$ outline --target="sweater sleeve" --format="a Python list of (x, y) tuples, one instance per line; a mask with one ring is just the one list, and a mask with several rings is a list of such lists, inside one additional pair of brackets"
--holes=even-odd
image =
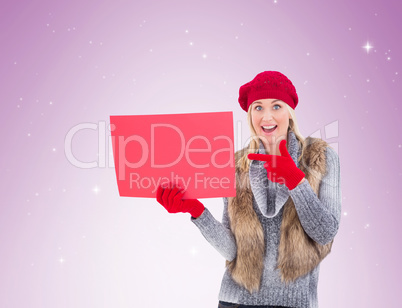
[(190, 218), (193, 223), (197, 226), (206, 240), (223, 256), (226, 260), (231, 261), (236, 257), (236, 251), (237, 251), (235, 239), (233, 234), (230, 229), (228, 215), (228, 202), (227, 198), (223, 198), (224, 202), (224, 208), (222, 222), (217, 221), (206, 207), (201, 215), (197, 218)]
[(319, 190), (319, 198), (315, 193), (307, 180), (302, 183), (289, 192), (293, 201), (301, 223), (305, 231), (312, 239), (320, 244), (325, 245), (333, 240), (338, 231), (341, 215), (341, 197), (340, 174), (340, 168), (339, 157), (333, 148), (327, 147), (326, 154), (326, 172), (321, 182)]

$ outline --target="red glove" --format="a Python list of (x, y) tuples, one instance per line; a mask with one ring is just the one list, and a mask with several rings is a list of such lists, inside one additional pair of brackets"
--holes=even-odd
[(294, 189), (301, 181), (306, 175), (297, 167), (292, 158), (288, 152), (286, 146), (286, 140), (282, 140), (280, 143), (279, 148), (281, 156), (277, 155), (255, 154), (248, 154), (248, 158), (252, 160), (266, 161), (265, 162), (264, 166), (267, 171), (267, 176), (272, 182), (276, 182), (281, 184), (285, 184), (290, 190)]
[(183, 200), (182, 198), (184, 194), (181, 188), (177, 186), (173, 185), (173, 187), (168, 187), (164, 188), (161, 186), (159, 186), (156, 194), (157, 201), (170, 213), (176, 213), (181, 212), (186, 213), (186, 212), (190, 213), (193, 218), (198, 218), (203, 212), (205, 207), (201, 202), (196, 199), (187, 199)]

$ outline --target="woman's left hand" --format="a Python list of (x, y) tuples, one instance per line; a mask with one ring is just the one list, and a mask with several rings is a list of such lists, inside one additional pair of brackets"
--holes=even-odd
[(286, 145), (286, 140), (282, 140), (280, 143), (279, 148), (281, 156), (277, 155), (257, 154), (248, 154), (248, 159), (254, 160), (265, 161), (264, 167), (267, 171), (267, 176), (272, 182), (276, 182), (281, 184), (285, 184), (288, 188), (290, 190), (294, 189), (303, 179), (305, 175), (296, 165), (287, 150)]

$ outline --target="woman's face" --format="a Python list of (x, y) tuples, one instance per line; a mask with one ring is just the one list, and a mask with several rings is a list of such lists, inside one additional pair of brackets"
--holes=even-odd
[[(287, 139), (287, 133), (289, 125), (289, 121), (290, 115), (285, 102), (277, 99), (261, 99), (252, 103), (251, 108), (251, 113), (252, 123), (257, 135), (263, 137), (261, 139), (266, 147), (270, 148), (274, 145), (277, 145), (279, 139), (280, 140)], [(268, 129), (272, 126), (277, 126), (273, 129)]]

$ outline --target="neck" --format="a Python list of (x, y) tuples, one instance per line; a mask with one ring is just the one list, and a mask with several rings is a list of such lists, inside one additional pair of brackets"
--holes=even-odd
[[(268, 144), (268, 145), (264, 143), (265, 152), (270, 155), (276, 155), (281, 156), (279, 148), (280, 141), (284, 140), (285, 139), (281, 139), (275, 144)], [(285, 138), (286, 142), (286, 146), (288, 149), (288, 142), (287, 138)]]

